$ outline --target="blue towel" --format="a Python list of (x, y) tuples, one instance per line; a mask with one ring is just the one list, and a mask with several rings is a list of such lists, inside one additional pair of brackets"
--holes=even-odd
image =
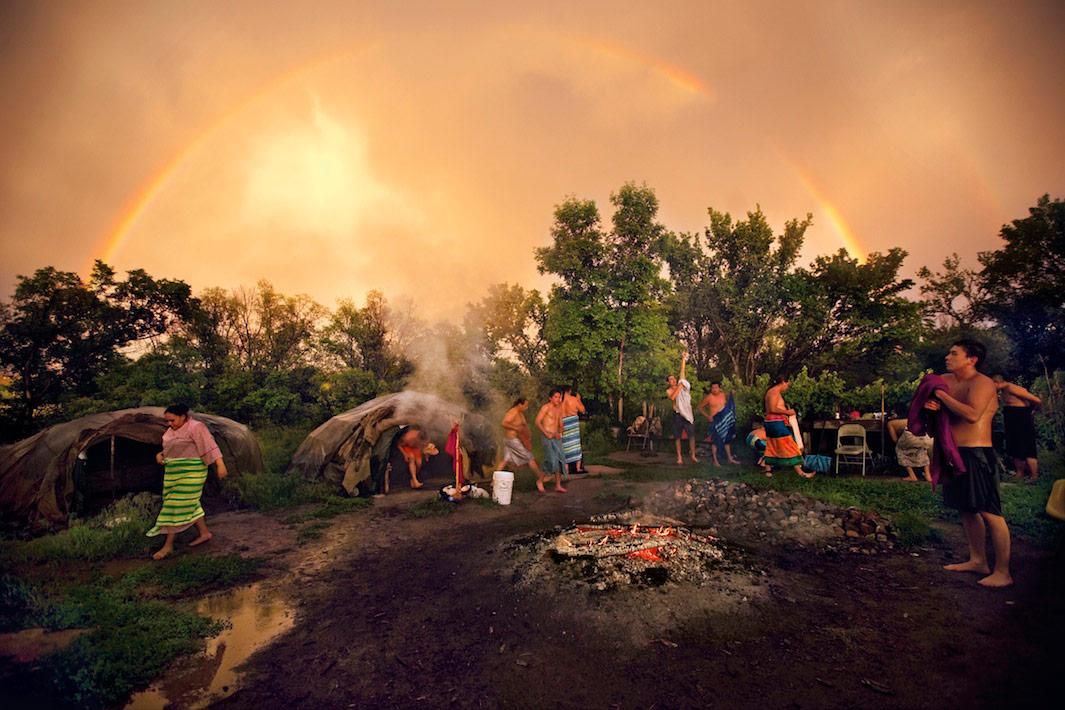
[(710, 436), (715, 446), (721, 447), (733, 441), (736, 436), (736, 407), (732, 395), (729, 395), (725, 407), (715, 414), (710, 426)]

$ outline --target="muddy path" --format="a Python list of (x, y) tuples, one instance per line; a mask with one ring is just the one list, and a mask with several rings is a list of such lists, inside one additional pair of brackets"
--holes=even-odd
[[(518, 493), (512, 506), (497, 509), (466, 503), (449, 516), (413, 519), (405, 511), (424, 496), (410, 492), (390, 496), (367, 512), (339, 518), (323, 539), (300, 548), (262, 538), (245, 546), (271, 560), (270, 583), (283, 590), (297, 610), (295, 626), (245, 664), (240, 688), (215, 706), (243, 708), (290, 707), (835, 707), (1038, 706), (1057, 683), (1055, 644), (1065, 626), (1063, 555), (1015, 545), (1015, 588), (996, 592), (978, 588), (973, 577), (940, 571), (962, 549), (959, 535), (948, 529), (944, 545), (872, 556), (786, 547), (739, 547), (733, 575), (719, 586), (701, 588), (670, 583), (598, 593), (566, 583), (518, 584), (520, 556), (509, 542), (619, 508), (617, 490), (644, 495), (660, 484), (634, 484), (594, 478), (574, 482), (567, 495)], [(245, 532), (233, 527), (225, 536), (232, 546), (241, 535), (255, 535), (252, 516)]]

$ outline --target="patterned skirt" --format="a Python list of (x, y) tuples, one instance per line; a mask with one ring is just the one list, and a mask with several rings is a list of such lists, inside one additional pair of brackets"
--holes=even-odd
[(577, 414), (572, 416), (564, 417), (562, 421), (563, 425), (562, 444), (564, 459), (567, 464), (576, 462), (582, 460), (582, 453), (579, 420)]
[(146, 533), (149, 537), (164, 534), (178, 533), (187, 529), (205, 515), (200, 500), (204, 484), (207, 477), (207, 467), (200, 458), (178, 458), (166, 460), (165, 465), (163, 492), (163, 505), (155, 525)]
[(787, 419), (780, 420), (767, 417), (765, 423), (766, 438), (765, 463), (772, 466), (788, 466), (801, 465), (803, 461), (802, 453), (793, 435), (793, 431)]

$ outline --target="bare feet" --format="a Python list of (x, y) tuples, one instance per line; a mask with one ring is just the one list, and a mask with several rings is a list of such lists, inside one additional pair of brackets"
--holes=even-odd
[(410, 484), (411, 488), (414, 489), (418, 489), (423, 488), (424, 484), (418, 481), (412, 480)]
[(966, 562), (950, 564), (944, 566), (944, 570), (955, 572), (972, 572), (982, 574), (989, 574), (990, 570), (986, 562), (977, 562), (970, 560)]
[(983, 586), (994, 588), (1001, 588), (1011, 586), (1013, 583), (1012, 577), (1007, 573), (994, 572), (988, 576), (981, 579), (977, 583)]
[(153, 560), (161, 560), (168, 556), (173, 550), (172, 546), (165, 546), (152, 555)]
[(568, 490), (560, 485), (556, 485), (554, 489), (557, 492), (564, 493)]
[(732, 464), (739, 464), (740, 462), (739, 460), (731, 457), (727, 460)]
[(679, 459), (676, 461), (676, 465), (680, 466), (683, 465), (683, 459)]
[(716, 460), (715, 461), (714, 459), (713, 464), (715, 467), (719, 467), (722, 465)]
[(919, 480), (915, 477), (907, 477), (903, 479), (904, 481), (915, 482)]
[(213, 534), (209, 532), (206, 533), (202, 534), (195, 539), (189, 543), (189, 546), (196, 546), (205, 543), (213, 538)]
[(692, 456), (691, 459), (692, 463), (695, 464), (699, 463), (700, 461), (699, 459), (694, 456)]
[(541, 493), (546, 493), (545, 487), (544, 486), (543, 479), (538, 479), (536, 483), (537, 490)]

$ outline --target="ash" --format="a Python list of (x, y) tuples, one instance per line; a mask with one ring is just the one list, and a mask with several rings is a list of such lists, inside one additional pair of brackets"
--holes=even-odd
[(524, 541), (529, 560), (518, 573), (519, 579), (530, 583), (546, 575), (600, 592), (625, 587), (658, 587), (668, 582), (707, 586), (727, 567), (725, 547), (713, 537), (695, 533), (686, 528), (668, 524), (592, 524), (567, 527), (555, 534)]

